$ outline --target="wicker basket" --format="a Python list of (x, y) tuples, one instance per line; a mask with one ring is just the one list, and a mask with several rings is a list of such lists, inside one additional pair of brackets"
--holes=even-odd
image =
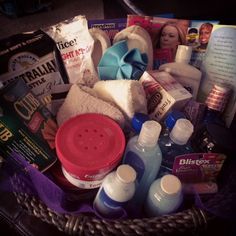
[(170, 235), (189, 234), (207, 231), (209, 223), (212, 223), (215, 219), (219, 219), (219, 216), (226, 215), (230, 218), (234, 215), (236, 204), (234, 199), (236, 199), (236, 172), (234, 171), (236, 167), (236, 161), (229, 158), (224, 165), (220, 175), (218, 183), (219, 187), (219, 192), (204, 201), (204, 205), (200, 208), (196, 207), (190, 207), (189, 209), (173, 214), (152, 218), (108, 220), (100, 219), (93, 215), (83, 214), (79, 215), (63, 214), (56, 212), (48, 208), (42, 201), (35, 197), (21, 191), (17, 191), (18, 188), (23, 188), (25, 184), (16, 174), (13, 180), (13, 184), (15, 188), (15, 195), (19, 204), (31, 214), (50, 224), (55, 225), (59, 230), (71, 235), (143, 235)]

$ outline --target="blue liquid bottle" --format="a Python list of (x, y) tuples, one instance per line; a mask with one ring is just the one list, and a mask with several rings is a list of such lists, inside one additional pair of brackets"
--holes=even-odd
[(123, 159), (123, 163), (131, 165), (135, 170), (137, 174), (136, 185), (136, 189), (135, 194), (131, 202), (136, 206), (141, 208), (142, 204), (143, 204), (147, 194), (149, 188), (151, 184), (155, 179), (158, 173), (161, 164), (162, 158), (162, 154), (158, 144), (158, 140), (161, 130), (161, 125), (157, 122), (153, 120), (149, 121), (146, 121), (142, 126), (140, 134), (133, 137), (128, 141)]
[(185, 114), (183, 112), (176, 110), (174, 110), (170, 112), (165, 119), (162, 126), (161, 136), (169, 136), (169, 135), (177, 120), (181, 118), (186, 118)]
[(173, 128), (168, 136), (161, 135), (159, 139), (159, 145), (161, 149), (163, 157), (161, 168), (159, 175), (159, 177), (163, 176), (163, 175), (168, 173), (168, 174), (172, 173), (173, 164), (176, 156), (189, 153), (193, 153), (194, 152), (189, 140), (194, 130), (194, 128), (192, 124), (189, 120), (183, 118), (179, 118), (176, 122)]
[(183, 200), (182, 185), (180, 181), (176, 176), (172, 175), (169, 174), (169, 175), (162, 176), (164, 177), (158, 179), (153, 182), (149, 190), (145, 204), (145, 211), (147, 215), (151, 217), (158, 216), (165, 214), (168, 214), (176, 211), (180, 206)]
[(135, 186), (136, 172), (131, 166), (127, 165), (120, 165), (117, 170), (112, 172), (106, 176), (96, 196), (93, 204), (94, 208), (99, 214), (101, 216), (105, 218), (119, 218), (125, 216), (126, 206), (128, 202), (133, 196), (135, 192)]

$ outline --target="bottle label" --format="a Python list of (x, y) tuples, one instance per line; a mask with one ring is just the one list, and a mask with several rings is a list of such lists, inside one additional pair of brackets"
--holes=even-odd
[(128, 151), (125, 160), (125, 164), (128, 164), (133, 167), (136, 172), (137, 176), (137, 178), (136, 178), (138, 183), (140, 182), (145, 171), (145, 167), (144, 163), (137, 154), (131, 151)]
[(125, 214), (124, 205), (128, 202), (119, 202), (112, 199), (108, 196), (104, 190), (104, 188), (101, 188), (95, 200), (94, 204), (95, 210), (97, 210), (99, 214), (106, 218), (108, 217), (117, 218), (121, 217)]

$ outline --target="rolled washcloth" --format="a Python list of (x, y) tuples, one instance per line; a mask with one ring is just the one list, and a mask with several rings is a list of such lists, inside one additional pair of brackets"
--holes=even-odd
[(141, 112), (146, 114), (147, 112), (147, 102), (145, 92), (140, 82), (136, 80), (126, 80), (122, 79), (120, 80), (112, 80), (100, 81), (96, 82), (93, 88), (96, 92), (99, 97), (104, 100), (110, 102), (114, 103), (125, 115), (125, 118), (129, 120), (133, 117), (135, 112)]
[(152, 70), (153, 68), (153, 49), (152, 42), (151, 38), (149, 34), (145, 29), (140, 26), (136, 25), (132, 25), (122, 30), (115, 35), (113, 42), (114, 45), (115, 43), (123, 40), (127, 40), (128, 48), (130, 50), (134, 48), (138, 48), (139, 49), (141, 53), (146, 53), (148, 60), (147, 70)]
[(83, 86), (80, 86), (76, 84), (73, 84), (70, 89), (66, 97), (64, 102), (59, 109), (57, 115), (57, 122), (59, 126), (67, 120), (72, 117), (76, 115), (88, 113), (94, 113), (106, 115), (113, 119), (114, 120), (119, 124), (121, 128), (123, 128), (125, 123), (125, 119), (123, 114), (118, 108), (111, 104), (98, 98), (95, 93), (91, 88)]

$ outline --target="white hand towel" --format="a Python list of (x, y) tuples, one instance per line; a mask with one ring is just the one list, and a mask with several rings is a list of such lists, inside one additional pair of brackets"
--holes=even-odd
[(107, 80), (105, 81), (100, 81), (96, 82), (93, 88), (96, 92), (99, 97), (104, 100), (110, 102), (114, 103), (123, 112), (128, 120), (132, 119), (132, 116), (133, 118), (135, 112), (138, 112), (147, 113), (147, 102), (145, 92), (140, 82), (135, 80)]
[(134, 49), (132, 48), (137, 48), (139, 49), (141, 53), (146, 53), (148, 60), (147, 70), (152, 70), (153, 68), (153, 49), (152, 42), (151, 38), (149, 34), (145, 29), (140, 26), (136, 25), (132, 25), (122, 30), (115, 35), (113, 42), (113, 44), (119, 41), (123, 40), (127, 40), (127, 42), (129, 50)]
[(124, 116), (120, 110), (116, 107), (100, 99), (95, 96), (95, 92), (91, 88), (83, 86), (80, 86), (76, 84), (73, 84), (70, 89), (64, 102), (62, 105), (59, 109), (57, 115), (57, 120), (59, 127), (64, 122), (70, 118), (76, 115), (88, 113), (96, 113), (106, 115), (113, 119), (114, 120), (123, 128), (125, 123), (125, 119)]

